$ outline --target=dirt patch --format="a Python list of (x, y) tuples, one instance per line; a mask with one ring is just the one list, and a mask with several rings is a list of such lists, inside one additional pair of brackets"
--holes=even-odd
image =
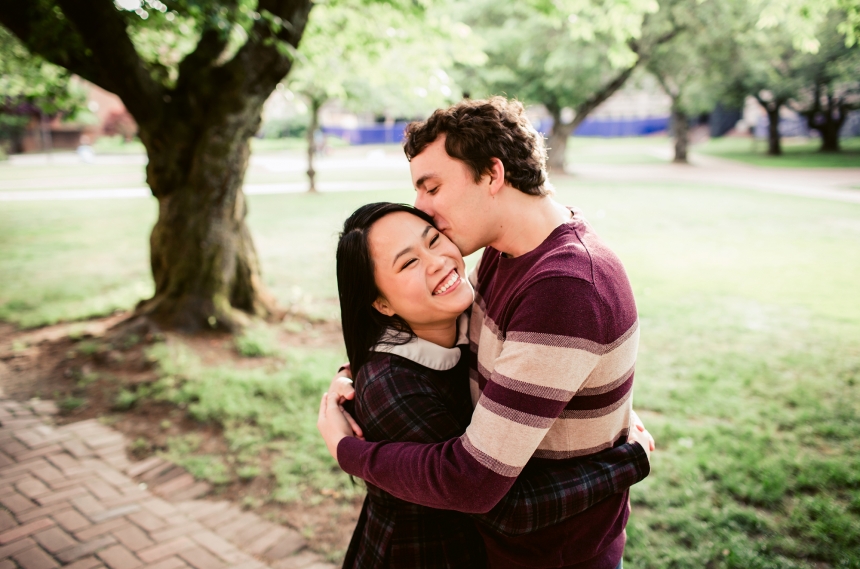
[[(56, 421), (63, 424), (98, 417), (126, 435), (131, 443), (127, 451), (131, 460), (139, 460), (166, 449), (169, 438), (193, 434), (201, 440), (199, 451), (216, 455), (227, 455), (229, 451), (220, 426), (193, 420), (181, 407), (143, 399), (127, 410), (116, 409), (117, 395), (123, 387), (155, 381), (158, 377), (157, 369), (147, 356), (147, 348), (163, 337), (112, 336), (111, 327), (124, 319), (128, 314), (119, 314), (80, 323), (57, 325), (34, 330), (20, 330), (8, 323), (0, 323), (0, 397), (22, 401), (37, 398), (55, 400), (61, 412)], [(260, 476), (215, 486), (209, 498), (226, 499), (242, 504), (267, 518), (295, 528), (305, 536), (311, 548), (335, 563), (342, 557), (358, 518), (363, 499), (321, 494), (307, 495), (298, 503), (284, 504), (267, 501), (275, 485), (271, 478)], [(253, 368), (273, 365), (272, 358), (244, 358), (237, 353), (232, 335), (211, 332), (182, 338), (207, 367), (222, 364), (237, 368)], [(339, 323), (329, 321), (315, 321), (297, 316), (278, 328), (277, 343), (283, 347), (340, 348), (342, 341)]]

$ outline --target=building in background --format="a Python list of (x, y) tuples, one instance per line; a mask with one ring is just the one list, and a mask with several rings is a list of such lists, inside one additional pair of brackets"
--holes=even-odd
[(10, 152), (17, 153), (44, 152), (58, 150), (74, 150), (83, 145), (89, 145), (102, 136), (122, 136), (125, 141), (132, 141), (137, 133), (137, 125), (117, 96), (74, 75), (72, 79), (75, 86), (85, 93), (84, 109), (72, 121), (62, 115), (50, 118), (41, 115), (36, 108), (29, 115), (29, 119), (21, 131), (15, 134), (6, 144)]

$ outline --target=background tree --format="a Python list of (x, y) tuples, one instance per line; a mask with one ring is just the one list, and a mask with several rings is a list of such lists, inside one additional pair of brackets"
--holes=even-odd
[(797, 56), (804, 50), (816, 50), (818, 45), (810, 19), (818, 20), (818, 10), (811, 6), (807, 18), (799, 13), (805, 8), (795, 0), (776, 0), (766, 3), (740, 3), (741, 9), (746, 11), (745, 24), (734, 31), (735, 40), (738, 44), (738, 56), (734, 66), (732, 87), (737, 94), (752, 95), (762, 107), (768, 117), (768, 154), (775, 156), (782, 154), (779, 126), (781, 111), (797, 94), (801, 86), (796, 67)]
[(314, 157), (316, 152), (314, 135), (320, 125), (319, 111), (327, 101), (338, 100), (349, 109), (390, 117), (415, 117), (424, 115), (459, 98), (447, 72), (455, 62), (479, 62), (482, 55), (471, 40), (470, 30), (445, 18), (447, 7), (441, 3), (433, 9), (412, 10), (411, 17), (405, 18), (403, 9), (385, 3), (369, 4), (361, 0), (345, 0), (335, 4), (317, 6), (298, 52), (296, 65), (285, 84), (307, 102), (309, 123), (307, 131), (309, 191), (315, 191)]
[(247, 321), (247, 315), (269, 316), (277, 311), (275, 302), (263, 286), (257, 256), (245, 220), (247, 207), (241, 187), (249, 156), (249, 137), (258, 130), (263, 102), (292, 67), (292, 56), (306, 26), (312, 0), (116, 0), (34, 0), (26, 2), (4, 2), (0, 7), (0, 22), (22, 41), (31, 52), (118, 95), (139, 126), (139, 134), (148, 154), (147, 181), (159, 204), (159, 216), (150, 238), (152, 272), (155, 283), (155, 297), (139, 304), (136, 312), (165, 326), (193, 330), (206, 326), (230, 329)]
[(654, 46), (646, 66), (671, 100), (671, 128), (674, 141), (674, 163), (687, 163), (687, 154), (689, 143), (689, 117), (711, 111), (725, 94), (724, 86), (731, 73), (733, 63), (737, 55), (737, 45), (734, 39), (734, 30), (745, 22), (737, 20), (743, 17), (743, 11), (739, 14), (734, 2), (709, 0), (664, 0), (659, 13), (651, 17), (651, 26), (658, 30), (662, 28), (665, 33), (676, 29), (678, 33), (670, 40)]
[(10, 146), (9, 150), (21, 150), (15, 148), (27, 124), (35, 117), (39, 119), (45, 148), (50, 148), (48, 125), (50, 120), (59, 115), (70, 117), (81, 110), (85, 99), (82, 89), (74, 86), (69, 72), (30, 54), (20, 41), (0, 26), (0, 143), (4, 142)]
[(463, 83), (472, 93), (505, 94), (527, 103), (544, 105), (553, 118), (553, 126), (549, 136), (549, 168), (555, 172), (564, 172), (567, 139), (589, 114), (625, 84), (636, 68), (645, 61), (653, 46), (672, 37), (675, 31), (650, 34), (645, 20), (659, 9), (654, 0), (636, 0), (629, 2), (593, 2), (582, 0), (567, 0), (550, 3), (535, 0), (520, 2), (498, 3), (490, 0), (469, 3), (462, 18), (484, 41), (484, 49), (488, 58), (486, 65), (463, 69)]
[[(758, 0), (733, 4), (746, 10), (746, 26), (737, 28), (734, 33), (738, 48), (738, 54), (730, 82), (735, 93), (751, 94), (764, 109), (768, 118), (768, 155), (782, 154), (779, 126), (780, 112), (792, 101), (805, 94), (806, 101), (812, 104), (814, 89), (812, 76), (825, 67), (826, 54), (820, 54), (823, 39), (827, 44), (824, 51), (855, 45), (860, 34), (860, 0)], [(842, 77), (838, 65), (831, 67), (831, 73)], [(819, 74), (819, 80), (824, 80), (827, 73)]]
[(807, 119), (808, 128), (819, 132), (822, 143), (820, 148), (821, 152), (839, 152), (839, 133), (850, 111), (860, 108), (860, 46), (855, 42), (849, 45), (840, 29), (842, 23), (846, 22), (846, 13), (834, 9), (823, 23), (817, 35), (821, 47), (813, 54), (799, 54), (795, 60), (797, 77), (803, 85), (790, 106)]

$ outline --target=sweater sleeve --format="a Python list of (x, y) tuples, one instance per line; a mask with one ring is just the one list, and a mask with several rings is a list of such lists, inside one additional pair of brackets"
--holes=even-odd
[(555, 463), (542, 462), (539, 466), (528, 466), (521, 474), (511, 489), (489, 513), (473, 515), (477, 522), (506, 537), (528, 534), (557, 524), (585, 510), (616, 493), (622, 492), (647, 477), (650, 472), (650, 464), (645, 450), (637, 442), (618, 446), (588, 457)]
[(342, 439), (337, 450), (339, 464), (346, 472), (360, 477), (401, 499), (431, 507), (474, 513), (488, 513), (512, 487), (516, 479), (570, 399), (582, 385), (598, 362), (600, 350), (593, 349), (602, 339), (602, 302), (589, 282), (571, 278), (542, 280), (528, 289), (516, 304), (492, 372), (479, 400), (466, 433), (458, 438), (430, 445), (398, 442), (371, 443), (352, 438)]

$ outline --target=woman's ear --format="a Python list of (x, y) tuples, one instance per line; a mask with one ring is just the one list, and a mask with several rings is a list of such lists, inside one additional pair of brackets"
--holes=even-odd
[(371, 304), (375, 309), (382, 314), (389, 317), (395, 314), (394, 312), (388, 303), (384, 298), (380, 297)]

